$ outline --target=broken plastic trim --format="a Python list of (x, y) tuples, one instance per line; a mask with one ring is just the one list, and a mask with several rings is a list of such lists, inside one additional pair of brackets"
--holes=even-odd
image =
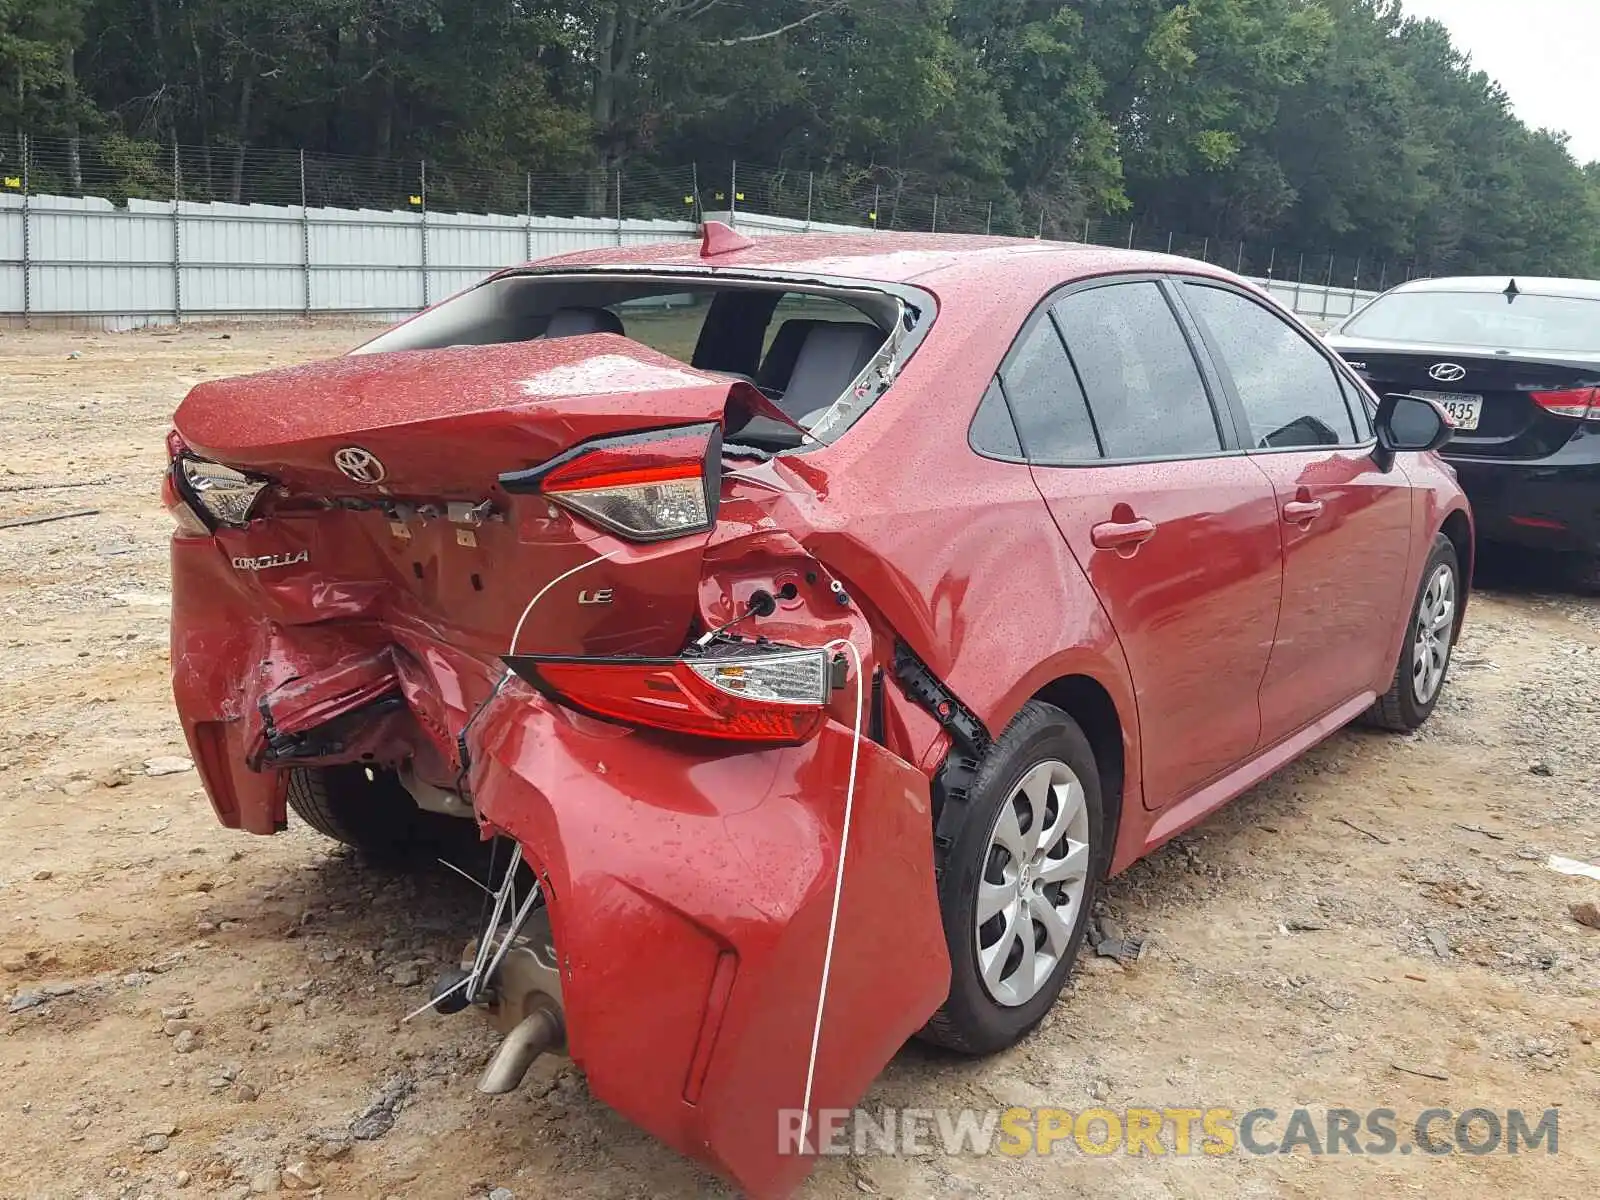
[(264, 697), (258, 704), (262, 719), (265, 748), (259, 760), (248, 764), (254, 769), (282, 766), (299, 760), (320, 759), (344, 753), (348, 734), (359, 729), (375, 718), (406, 708), (404, 698), (398, 694), (388, 694), (309, 729), (293, 733), (284, 733), (277, 728), (268, 700)]
[(967, 755), (980, 759), (987, 750), (992, 739), (980, 719), (957, 699), (905, 643), (896, 642), (894, 654), (894, 669), (896, 677), (908, 695), (933, 716), (952, 739)]

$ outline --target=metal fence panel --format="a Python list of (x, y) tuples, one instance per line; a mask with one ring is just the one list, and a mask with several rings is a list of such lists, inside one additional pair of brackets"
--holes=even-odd
[(23, 231), (24, 213), (21, 196), (0, 194), (0, 259), (4, 260), (0, 265), (0, 312), (8, 314), (21, 314), (26, 310), (23, 253), (24, 235)]
[[(392, 210), (197, 201), (165, 202), (131, 198), (120, 204), (104, 198), (0, 194), (0, 319), (85, 321), (110, 328), (202, 317), (346, 314), (393, 320), (455, 293), (505, 265), (578, 251), (697, 240), (698, 224), (685, 220), (584, 216), (566, 217), (433, 211), (422, 205)], [(1330, 323), (1349, 314), (1375, 293), (1282, 279), (1265, 283), (1275, 296), (1315, 323)], [(861, 231), (872, 227), (728, 209), (704, 214), (756, 235)], [(942, 225), (973, 228), (989, 224), (990, 213), (944, 201)], [(1130, 238), (1134, 228), (1119, 225), (1120, 237)], [(809, 212), (822, 211), (813, 192)], [(1118, 232), (1090, 228), (1089, 236)], [(808, 192), (791, 188), (804, 204)]]

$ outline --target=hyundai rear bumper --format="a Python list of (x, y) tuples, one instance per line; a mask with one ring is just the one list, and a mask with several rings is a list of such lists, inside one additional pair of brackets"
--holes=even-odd
[(1473, 506), (1478, 536), (1485, 541), (1570, 553), (1600, 556), (1600, 434), (1579, 436), (1555, 455), (1534, 461), (1449, 457)]

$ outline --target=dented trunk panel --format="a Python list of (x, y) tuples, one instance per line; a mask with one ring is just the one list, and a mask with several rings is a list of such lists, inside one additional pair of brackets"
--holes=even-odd
[[(569, 447), (606, 434), (720, 420), (728, 403), (730, 380), (700, 372), (617, 334), (597, 334), (553, 340), (351, 356), (198, 385), (175, 413), (174, 427), (195, 452), (233, 467), (263, 472), (291, 488), (330, 495), (480, 499), (490, 491), (500, 474), (544, 462)], [(334, 453), (353, 444), (378, 457), (383, 476), (369, 484), (353, 481), (335, 467)]]

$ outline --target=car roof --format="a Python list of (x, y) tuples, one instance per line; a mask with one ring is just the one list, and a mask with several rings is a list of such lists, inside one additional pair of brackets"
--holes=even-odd
[(1520, 293), (1556, 297), (1600, 299), (1600, 280), (1541, 277), (1503, 276), (1433, 278), (1411, 281), (1392, 290), (1397, 293), (1431, 292), (1506, 294), (1513, 281)]
[(703, 257), (700, 243), (682, 241), (626, 248), (603, 248), (547, 258), (528, 265), (543, 270), (566, 267), (592, 269), (609, 267), (720, 270), (856, 279), (898, 285), (912, 282), (1003, 287), (1047, 277), (1061, 283), (1099, 275), (1144, 272), (1174, 272), (1232, 278), (1226, 271), (1198, 261), (1167, 255), (1072, 243), (975, 235), (865, 231), (851, 234), (809, 234), (749, 237), (747, 246)]

